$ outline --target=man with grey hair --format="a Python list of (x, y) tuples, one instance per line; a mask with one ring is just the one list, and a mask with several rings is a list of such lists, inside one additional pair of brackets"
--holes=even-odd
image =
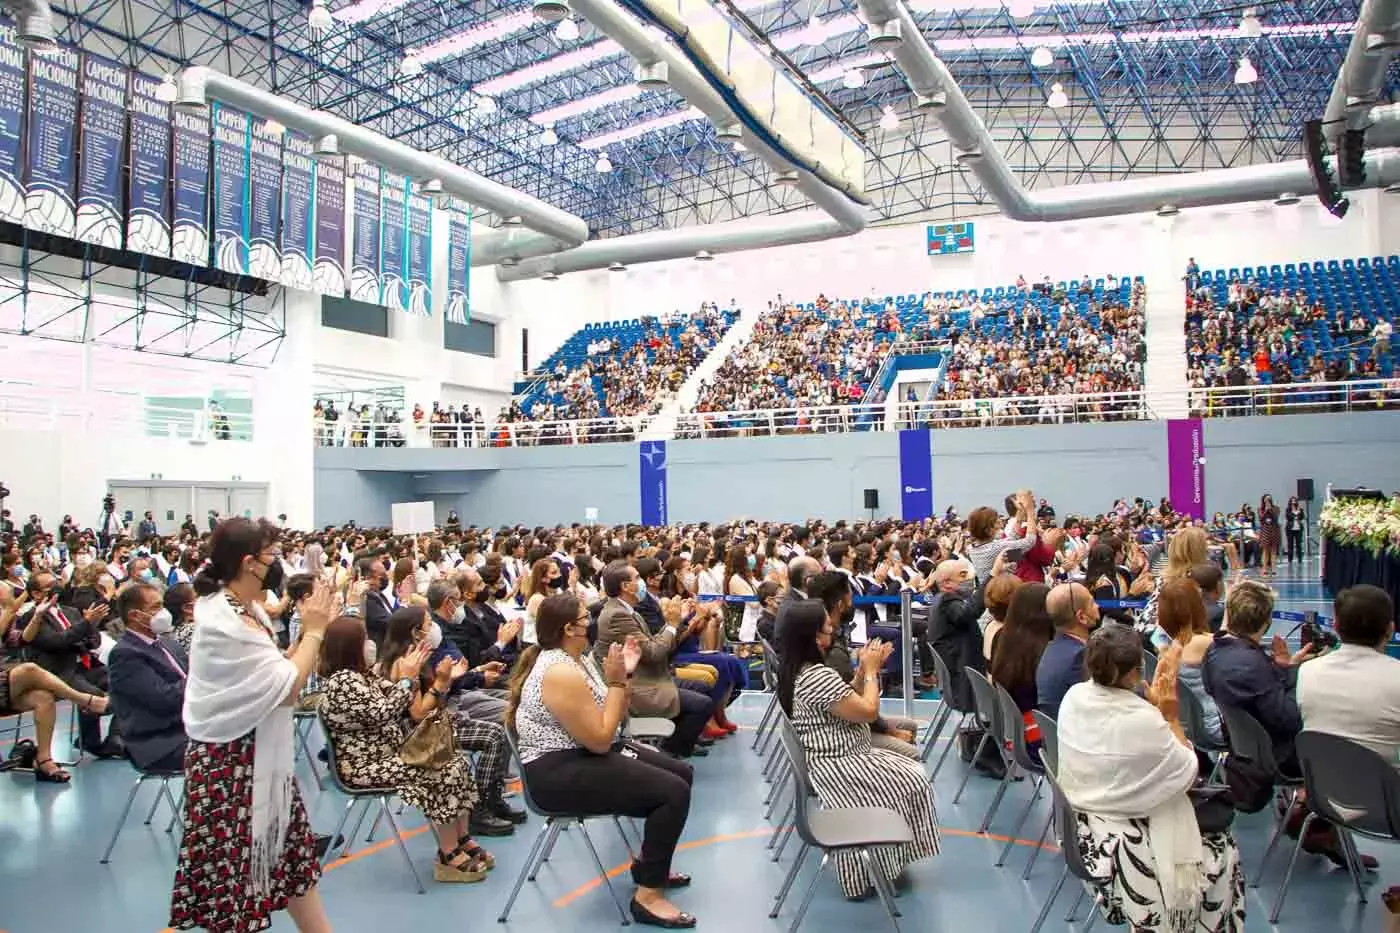
[(1086, 643), (1091, 631), (1100, 623), (1100, 613), (1092, 593), (1080, 583), (1064, 583), (1052, 588), (1046, 599), (1046, 607), (1055, 628), (1055, 636), (1042, 653), (1036, 672), (1037, 704), (1039, 709), (1051, 718), (1058, 718), (1060, 704), (1070, 688), (1085, 679), (1083, 662)]
[(808, 599), (807, 586), (810, 580), (823, 571), (820, 562), (813, 558), (804, 555), (795, 557), (787, 564), (788, 588), (779, 606), (774, 625), (775, 637), (780, 641), (790, 607), (798, 601)]

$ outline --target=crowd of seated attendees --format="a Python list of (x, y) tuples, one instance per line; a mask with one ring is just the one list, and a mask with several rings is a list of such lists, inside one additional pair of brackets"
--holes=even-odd
[[(1396, 390), (1378, 381), (1393, 377), (1393, 304), (1379, 291), (1400, 283), (1400, 264), (1360, 261), (1367, 278), (1363, 285), (1352, 262), (1293, 266), (1202, 273), (1193, 258), (1186, 269), (1186, 350), (1193, 411), (1198, 414), (1267, 414), (1287, 395), (1290, 410), (1341, 410), (1358, 403), (1390, 408), (1400, 402)], [(1334, 388), (1309, 389), (1309, 384), (1367, 382), (1356, 389)]]

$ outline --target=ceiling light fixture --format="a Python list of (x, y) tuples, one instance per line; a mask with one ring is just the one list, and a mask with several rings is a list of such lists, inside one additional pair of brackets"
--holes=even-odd
[(1069, 102), (1068, 97), (1062, 85), (1059, 82), (1052, 84), (1050, 93), (1047, 98), (1046, 104), (1049, 109), (1059, 109), (1067, 106)]
[(709, 262), (714, 260), (714, 255), (708, 250), (701, 249), (697, 251), (693, 258), (695, 261), (704, 262)]
[(572, 42), (577, 41), (580, 37), (580, 29), (577, 22), (571, 17), (567, 17), (559, 21), (554, 31), (555, 37), (561, 42)]
[(800, 177), (795, 170), (786, 170), (776, 172), (772, 178), (772, 183), (779, 186), (792, 187), (798, 184)]
[(1038, 68), (1047, 68), (1054, 64), (1054, 54), (1048, 46), (1041, 45), (1034, 50), (1031, 57), (1031, 66)]
[(549, 146), (555, 145), (559, 142), (559, 138), (553, 126), (553, 124), (545, 127), (540, 136), (540, 141), (542, 145)]
[(475, 98), (475, 109), (482, 115), (490, 115), (496, 113), (498, 109), (496, 101), (494, 98), (488, 95), (477, 95)]
[(609, 264), (608, 269), (612, 272), (624, 272), (628, 269), (624, 264), (618, 261), (614, 261)]
[(1255, 67), (1250, 60), (1248, 56), (1243, 56), (1240, 60), (1237, 68), (1234, 74), (1234, 83), (1237, 85), (1246, 85), (1254, 83), (1258, 80), (1259, 75)]
[(613, 166), (606, 152), (602, 152), (599, 156), (595, 163), (594, 168), (598, 174), (607, 174), (613, 172)]
[(334, 22), (331, 16), (326, 0), (312, 0), (307, 17), (308, 27), (313, 38), (318, 38), (333, 27)]
[(422, 62), (416, 54), (409, 53), (404, 56), (401, 62), (399, 71), (401, 76), (408, 78), (412, 78), (422, 74), (424, 67)]
[(155, 96), (158, 101), (165, 103), (172, 103), (176, 100), (177, 94), (177, 86), (173, 74), (167, 72), (164, 76), (161, 83), (155, 91)]
[(286, 130), (285, 126), (275, 119), (269, 118), (263, 123), (262, 130), (264, 135), (271, 137), (279, 137), (283, 135)]
[(1255, 8), (1245, 8), (1239, 26), (1239, 37), (1247, 39), (1259, 39), (1262, 34), (1262, 26)]
[(886, 105), (883, 109), (878, 125), (884, 131), (888, 133), (897, 131), (900, 125), (900, 119), (891, 105)]
[(865, 86), (866, 80), (863, 70), (859, 68), (851, 68), (845, 72), (842, 78), (843, 87), (850, 90), (857, 90)]
[(561, 22), (569, 16), (570, 10), (565, 0), (536, 0), (532, 5), (532, 15), (537, 19), (544, 22)]
[(556, 281), (559, 279), (559, 275), (554, 270), (546, 270), (541, 276), (542, 281)]
[(1290, 192), (1284, 192), (1275, 199), (1274, 204), (1278, 206), (1292, 206), (1300, 203), (1300, 198), (1296, 193)]

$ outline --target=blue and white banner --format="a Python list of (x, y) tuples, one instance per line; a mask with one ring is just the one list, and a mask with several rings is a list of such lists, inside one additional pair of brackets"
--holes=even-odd
[(412, 314), (431, 315), (433, 306), (432, 299), (432, 232), (433, 206), (430, 198), (410, 192), (408, 196), (406, 257), (408, 285), (408, 309)]
[(249, 235), (249, 274), (270, 281), (278, 281), (282, 274), (280, 243), (281, 212), (283, 196), (282, 181), (283, 167), (282, 138), (285, 131), (279, 126), (253, 117), (249, 132), (249, 203), (247, 220)]
[(202, 112), (176, 109), (173, 118), (172, 179), (172, 242), (171, 259), (206, 267), (210, 261), (209, 216), (209, 184), (211, 163), (210, 122), (208, 115)]
[[(130, 131), (128, 150), (128, 204), (126, 222), (126, 250), (167, 258), (171, 251), (170, 191), (171, 187), (171, 105), (158, 99), (159, 80), (137, 72), (131, 72), (129, 93)], [(207, 245), (203, 252), (206, 258), (199, 263), (207, 262)]]
[(280, 281), (286, 286), (310, 291), (314, 285), (311, 261), (313, 246), (312, 210), (315, 166), (310, 138), (290, 130), (284, 137), (282, 187), (282, 221), (280, 241), (281, 261)]
[(59, 47), (50, 53), (30, 55), (30, 90), (29, 94), (24, 225), (32, 230), (72, 238), (76, 231), (76, 191), (79, 61), (79, 54), (70, 48)]
[(381, 223), (380, 216), (380, 168), (360, 161), (354, 176), (351, 284), (351, 299), (378, 304), (382, 297), (380, 262)]
[(122, 154), (127, 112), (128, 72), (121, 65), (88, 53), (82, 63), (80, 125), (81, 155), (78, 166), (76, 238), (80, 241), (110, 248), (120, 248), (123, 241), (123, 221), (121, 207)]
[(22, 222), (24, 213), (24, 197), (21, 182), (21, 165), (27, 77), (25, 53), (15, 42), (14, 25), (8, 20), (0, 20), (0, 220), (16, 223)]
[(381, 191), (381, 261), (382, 301), (388, 308), (404, 311), (408, 310), (407, 230), (406, 201), (407, 178), (385, 170), (382, 174)]
[(448, 232), (447, 277), (445, 317), (449, 321), (465, 325), (470, 319), (470, 302), (469, 283), (471, 242), (472, 234), (470, 209), (465, 213), (454, 210), (449, 215)]
[(342, 159), (333, 159), (314, 163), (314, 289), (321, 295), (345, 296), (347, 279), (345, 271), (346, 241), (345, 216), (345, 173)]
[(668, 525), (667, 452), (665, 440), (642, 441), (639, 446), (640, 516), (642, 525), (656, 527)]
[(934, 501), (932, 485), (932, 433), (925, 428), (899, 431), (899, 455), (901, 494), (901, 520), (906, 521), (918, 521), (933, 517)]
[(213, 161), (212, 218), (215, 268), (237, 275), (250, 275), (249, 220), (250, 129), (252, 122), (250, 115), (216, 103), (213, 110)]

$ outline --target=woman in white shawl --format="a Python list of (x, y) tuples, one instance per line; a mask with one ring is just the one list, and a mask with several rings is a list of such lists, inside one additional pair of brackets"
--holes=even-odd
[(319, 657), (324, 630), (335, 614), (333, 590), (321, 584), (300, 606), (300, 641), (285, 654), (277, 649), (271, 625), (260, 603), (265, 591), (278, 587), (281, 570), (276, 526), (235, 517), (221, 523), (212, 534), (209, 563), (195, 578), (197, 601), (183, 716), (190, 742), (185, 765), (186, 786), (185, 827), (172, 894), (170, 926), (176, 929), (202, 928), (210, 933), (254, 933), (269, 928), (273, 911), (287, 910), (301, 933), (327, 933), (330, 929), (316, 887), (320, 872), (313, 834), (294, 778), (293, 705)]
[(1244, 881), (1238, 849), (1229, 833), (1202, 835), (1187, 793), (1197, 779), (1198, 761), (1179, 724), (1177, 682), (1181, 646), (1174, 645), (1162, 655), (1146, 700), (1136, 692), (1141, 685), (1141, 640), (1135, 631), (1125, 626), (1104, 625), (1090, 638), (1083, 663), (1091, 680), (1072, 686), (1062, 702), (1058, 724), (1058, 782), (1079, 819), (1079, 847), (1087, 867), (1097, 877), (1106, 920), (1114, 924), (1127, 924), (1137, 933), (1243, 933), (1245, 921)]

